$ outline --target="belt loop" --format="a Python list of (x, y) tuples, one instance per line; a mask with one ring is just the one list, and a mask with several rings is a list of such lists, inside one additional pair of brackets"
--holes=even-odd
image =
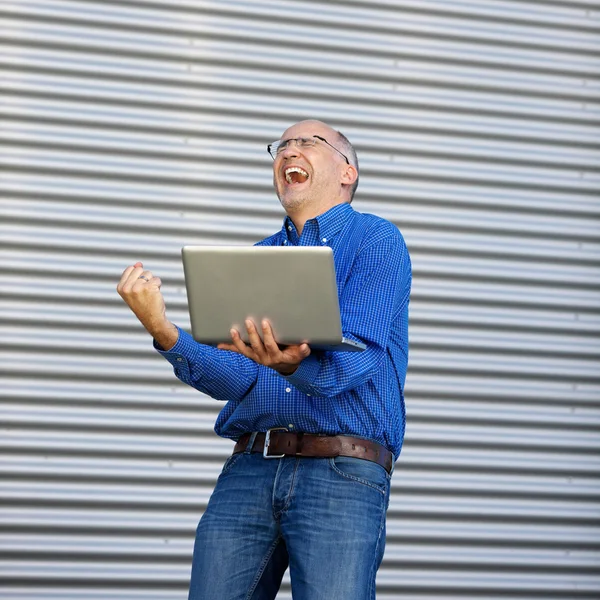
[(244, 454), (250, 454), (254, 445), (258, 433), (259, 432), (255, 431), (250, 434), (248, 442), (246, 447), (244, 451)]

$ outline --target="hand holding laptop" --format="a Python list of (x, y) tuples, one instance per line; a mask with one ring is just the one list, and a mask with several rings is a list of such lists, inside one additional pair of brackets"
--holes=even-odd
[(232, 344), (221, 343), (217, 347), (224, 350), (229, 350), (243, 355), (260, 364), (271, 368), (285, 376), (293, 374), (299, 365), (311, 352), (308, 344), (291, 345), (281, 349), (275, 340), (271, 325), (266, 319), (261, 322), (262, 340), (254, 322), (246, 319), (245, 324), (248, 335), (249, 346), (242, 340), (239, 332), (231, 328)]

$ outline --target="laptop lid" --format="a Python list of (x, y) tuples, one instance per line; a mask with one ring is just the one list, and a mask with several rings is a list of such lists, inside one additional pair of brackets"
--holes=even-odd
[(239, 331), (244, 341), (248, 341), (244, 320), (249, 317), (259, 326), (264, 317), (272, 323), (276, 339), (281, 346), (306, 342), (314, 349), (361, 351), (366, 345), (342, 337), (338, 297), (332, 248), (326, 247), (202, 246), (185, 246), (182, 251), (185, 278), (193, 337), (200, 342), (213, 345), (231, 340), (229, 332), (232, 327)]

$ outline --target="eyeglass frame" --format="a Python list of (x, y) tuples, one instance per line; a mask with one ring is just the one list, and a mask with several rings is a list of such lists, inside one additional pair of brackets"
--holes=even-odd
[[(344, 158), (347, 164), (349, 165), (351, 164), (347, 156), (330, 143), (323, 137), (318, 135), (313, 135), (312, 137), (317, 139), (323, 142), (329, 146), (333, 149)], [(273, 160), (276, 160), (277, 152), (275, 156), (271, 153), (271, 149), (273, 145), (278, 142), (274, 142), (267, 145), (267, 151)], [(286, 140), (281, 140), (288, 143), (292, 141), (296, 141), (300, 139), (310, 139), (308, 138), (290, 138)]]

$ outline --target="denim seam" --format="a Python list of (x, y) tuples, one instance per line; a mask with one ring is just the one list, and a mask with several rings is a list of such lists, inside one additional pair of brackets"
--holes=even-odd
[[(374, 558), (371, 568), (370, 586), (369, 593), (370, 598), (374, 600), (376, 596), (375, 593), (375, 584), (376, 576), (378, 569), (376, 562), (376, 558), (378, 554), (378, 550), (381, 543), (382, 534), (386, 519), (387, 508), (384, 505), (382, 508), (381, 518), (378, 535), (377, 541), (375, 549)], [(384, 497), (384, 504), (385, 502), (385, 495)]]
[(256, 576), (246, 596), (246, 600), (251, 600), (253, 595), (260, 580), (268, 563), (281, 539), (281, 536), (278, 536), (274, 542), (263, 559), (259, 568)]
[(333, 470), (337, 473), (345, 478), (362, 484), (378, 491), (383, 495), (385, 495), (385, 490), (375, 484), (370, 482), (366, 480), (344, 472), (339, 469), (335, 464), (335, 459), (330, 457), (330, 464)]
[(227, 459), (225, 464), (222, 470), (221, 475), (222, 475), (226, 474), (239, 459), (241, 455), (241, 453), (238, 454), (230, 455)]

